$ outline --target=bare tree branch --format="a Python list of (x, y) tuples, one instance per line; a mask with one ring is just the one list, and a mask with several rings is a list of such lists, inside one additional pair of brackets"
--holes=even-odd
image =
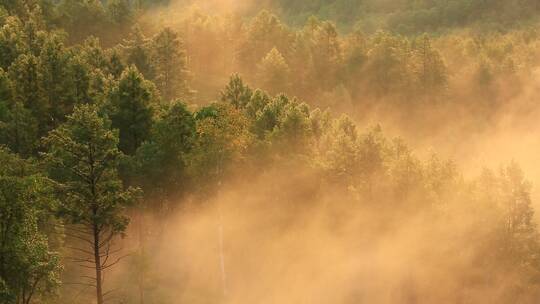
[(74, 247), (68, 246), (66, 246), (66, 248), (82, 252), (92, 256), (94, 255), (94, 253), (81, 248)]
[(93, 243), (92, 241), (87, 239), (80, 236), (78, 236), (73, 234), (67, 233), (63, 233), (67, 236), (81, 240), (86, 242), (90, 244), (94, 244)]
[(87, 276), (79, 276), (82, 278), (91, 279), (92, 280), (96, 280), (96, 278), (95, 277)]
[(130, 254), (132, 253), (128, 254), (127, 254), (116, 259), (113, 263), (106, 265), (102, 265), (102, 269), (104, 270), (109, 268), (115, 265), (125, 258), (133, 254)]
[(76, 257), (63, 257), (66, 259), (76, 263), (83, 263), (85, 262), (90, 263), (94, 263), (94, 261), (89, 259), (84, 259)]
[(97, 286), (94, 284), (85, 283), (71, 282), (65, 282), (61, 284), (68, 285), (79, 285), (93, 287), (95, 288)]

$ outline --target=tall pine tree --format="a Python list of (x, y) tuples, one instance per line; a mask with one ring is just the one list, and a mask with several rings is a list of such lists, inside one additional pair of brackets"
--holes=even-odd
[(95, 270), (95, 276), (92, 283), (96, 288), (96, 298), (98, 304), (103, 304), (105, 291), (103, 285), (104, 271), (116, 264), (122, 257), (112, 258), (111, 248), (115, 237), (123, 232), (130, 221), (124, 214), (124, 209), (136, 199), (137, 190), (130, 188), (125, 190), (118, 176), (117, 168), (119, 159), (122, 154), (118, 149), (118, 135), (110, 129), (110, 122), (106, 119), (99, 116), (97, 107), (85, 104), (77, 106), (66, 122), (51, 132), (44, 141), (48, 149), (44, 155), (46, 163), (50, 166), (51, 178), (57, 182), (60, 199), (59, 213), (65, 220), (71, 235), (82, 241), (85, 247), (78, 249), (79, 253), (86, 253), (87, 257), (81, 257), (79, 263), (86, 263)]

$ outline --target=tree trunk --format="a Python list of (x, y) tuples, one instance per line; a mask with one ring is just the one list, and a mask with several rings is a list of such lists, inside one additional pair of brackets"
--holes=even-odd
[(139, 234), (140, 264), (138, 283), (139, 291), (139, 303), (144, 304), (144, 297), (145, 299), (144, 290), (145, 265), (144, 234), (144, 221), (143, 214), (142, 210), (139, 210), (139, 228), (138, 232)]
[(96, 288), (97, 304), (102, 304), (104, 303), (103, 299), (102, 280), (101, 258), (100, 253), (100, 231), (95, 223), (93, 228), (94, 236), (94, 256), (96, 276)]

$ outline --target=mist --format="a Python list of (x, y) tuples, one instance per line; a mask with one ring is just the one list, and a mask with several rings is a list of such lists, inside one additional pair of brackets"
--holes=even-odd
[[(390, 94), (381, 96), (366, 79), (344, 87), (330, 78), (335, 85), (311, 91), (262, 80), (256, 66), (244, 67), (240, 59), (226, 59), (245, 45), (232, 39), (231, 50), (219, 45), (220, 35), (234, 35), (253, 24), (257, 9), (265, 6), (243, 1), (205, 1), (190, 4), (175, 2), (141, 16), (140, 22), (149, 33), (162, 26), (176, 28), (183, 32), (195, 84), (200, 83), (194, 103), (204, 105), (213, 98), (219, 98), (218, 87), (224, 87), (230, 74), (240, 72), (250, 85), (275, 93), (283, 92), (300, 98), (315, 107), (328, 108), (332, 117), (349, 114), (359, 130), (379, 125), (387, 136), (403, 139), (412, 149), (412, 163), (421, 162), (418, 180), (407, 179), (406, 191), (384, 171), (381, 176), (362, 177), (360, 183), (370, 183), (369, 191), (351, 182), (328, 180), (324, 166), (316, 163), (293, 162), (282, 168), (276, 160), (258, 165), (257, 170), (233, 168), (225, 182), (220, 182), (211, 196), (175, 199), (174, 205), (183, 206), (161, 219), (151, 213), (146, 215), (145, 226), (156, 226), (148, 236), (145, 257), (148, 269), (145, 300), (172, 303), (329, 303), (487, 303), (533, 302), (538, 296), (536, 289), (525, 292), (523, 271), (503, 262), (489, 262), (501, 258), (496, 234), (506, 208), (495, 198), (482, 198), (482, 176), (488, 168), (503, 172), (514, 161), (520, 164), (525, 177), (535, 185), (540, 178), (537, 162), (540, 145), (536, 123), (540, 117), (535, 102), (539, 98), (538, 69), (520, 70), (514, 75), (495, 75), (487, 87), (478, 83), (478, 63), (472, 55), (457, 55), (447, 45), (446, 37), (433, 37), (433, 44), (442, 57), (449, 74), (447, 82), (436, 91), (409, 95), (408, 89), (386, 87)], [(442, 186), (444, 190), (429, 189), (429, 162), (434, 153), (450, 162), (459, 173), (450, 173), (452, 181)], [(292, 72), (285, 77), (294, 84), (298, 82), (291, 74), (306, 75), (314, 71), (292, 66), (291, 57), (283, 55)], [(530, 191), (533, 207), (537, 209), (540, 194), (534, 185)], [(346, 52), (350, 32), (341, 32), (340, 47)], [(232, 19), (242, 23), (228, 31), (221, 32), (221, 27)], [(134, 298), (135, 290), (120, 283), (127, 299)], [(362, 174), (361, 170), (349, 168), (339, 176)], [(280, 41), (271, 41), (258, 55), (262, 55)], [(117, 270), (116, 276), (120, 282), (129, 270)], [(293, 32), (300, 29), (283, 24), (284, 30)], [(321, 154), (319, 146), (306, 154)], [(469, 37), (467, 32), (456, 32), (456, 36)], [(369, 63), (359, 71), (369, 73)], [(129, 228), (137, 232), (137, 221)], [(394, 165), (384, 165), (387, 171)], [(428, 95), (443, 94), (441, 98)]]
[[(480, 302), (507, 303), (516, 301), (526, 303), (538, 297), (538, 292), (518, 292), (520, 275), (504, 266), (483, 264), (498, 250), (480, 241), (493, 237), (488, 228), (496, 219), (481, 215), (490, 204), (470, 207), (478, 201), (461, 193), (477, 186), (479, 176), (488, 168), (497, 170), (514, 161), (520, 164), (525, 176), (534, 185), (540, 182), (538, 162), (539, 141), (536, 121), (540, 118), (535, 102), (538, 98), (538, 70), (534, 68), (519, 75), (519, 85), (502, 76), (483, 92), (475, 87), (475, 62), (467, 57), (469, 66), (460, 67), (464, 58), (453, 58), (452, 50), (445, 50), (445, 38), (434, 42), (443, 57), (450, 72), (447, 93), (450, 101), (409, 105), (410, 97), (357, 96), (355, 89), (366, 90), (367, 83), (354, 87), (344, 94), (332, 89), (316, 96), (287, 87), (287, 93), (296, 94), (315, 105), (330, 108), (335, 117), (344, 112), (352, 117), (360, 129), (379, 124), (388, 136), (400, 137), (411, 146), (420, 159), (428, 159), (434, 151), (444, 159), (451, 159), (461, 173), (457, 179), (468, 185), (452, 188), (457, 194), (445, 197), (449, 202), (434, 206), (430, 199), (422, 196), (411, 199), (380, 193), (374, 199), (358, 198), (346, 187), (321, 182), (321, 177), (312, 168), (272, 169), (261, 168), (262, 173), (225, 184), (200, 207), (189, 205), (169, 220), (154, 266), (173, 284), (161, 296), (180, 302), (275, 303), (476, 303)], [(223, 13), (222, 6), (197, 3), (202, 11), (211, 15)], [(257, 76), (247, 69), (242, 75), (264, 89), (272, 89), (257, 81)], [(538, 208), (539, 192), (533, 185), (531, 192), (534, 209)], [(242, 13), (238, 6), (226, 4), (227, 12)], [(410, 204), (431, 206), (419, 209), (403, 205), (403, 199)], [(221, 267), (220, 255), (224, 258), (224, 271)], [(224, 231), (222, 241), (219, 233), (221, 225)], [(293, 73), (308, 73), (294, 68)], [(242, 68), (233, 64), (232, 71)]]
[(171, 0), (30, 2), (17, 0), (0, 6), (0, 161), (0, 304), (67, 303), (123, 304), (230, 303), (240, 304), (337, 303), (412, 304), (429, 303), (536, 303), (540, 295), (540, 136), (540, 34), (537, 29), (540, 9), (536, 1), (440, 2), (356, 0), (310, 1)]
[[(148, 231), (143, 245), (129, 239), (123, 241), (144, 247), (144, 284), (144, 299), (150, 303), (400, 303), (531, 303), (540, 295), (537, 289), (524, 291), (534, 270), (514, 268), (512, 262), (495, 262), (501, 258), (496, 234), (506, 208), (492, 198), (482, 202), (480, 175), (487, 169), (503, 170), (515, 160), (520, 165), (526, 178), (534, 185), (540, 182), (538, 126), (539, 113), (535, 103), (539, 96), (538, 69), (520, 75), (519, 88), (512, 87), (504, 76), (478, 92), (475, 71), (452, 70), (460, 63), (450, 61), (451, 51), (444, 50), (444, 42), (435, 41), (450, 72), (445, 94), (456, 94), (445, 101), (427, 102), (431, 97), (404, 96), (399, 92), (380, 97), (377, 92), (363, 96), (358, 91), (371, 90), (369, 81), (361, 81), (342, 92), (332, 87), (313, 93), (264, 82), (253, 69), (244, 67), (236, 59), (224, 63), (215, 60), (216, 53), (233, 54), (235, 50), (217, 49), (222, 22), (231, 18), (245, 21), (234, 30), (248, 26), (257, 6), (245, 1), (204, 1), (188, 6), (178, 1), (143, 15), (140, 20), (148, 34), (163, 26), (180, 29), (184, 36), (193, 75), (193, 84), (205, 83), (198, 87), (194, 103), (202, 106), (219, 96), (217, 87), (224, 87), (230, 74), (240, 71), (250, 84), (275, 93), (281, 90), (322, 108), (329, 108), (333, 117), (348, 113), (360, 130), (379, 125), (387, 136), (402, 138), (414, 152), (412, 162), (428, 163), (433, 153), (455, 165), (458, 171), (442, 194), (420, 183), (430, 175), (428, 165), (421, 165), (419, 180), (407, 180), (407, 187), (415, 189), (396, 196), (396, 186), (389, 176), (365, 177), (360, 183), (376, 183), (375, 190), (358, 189), (356, 185), (327, 180), (319, 164), (289, 164), (287, 169), (273, 163), (259, 165), (257, 172), (235, 168), (211, 195), (202, 197), (174, 198), (171, 204), (182, 207), (169, 211), (163, 219), (151, 212), (145, 215), (145, 225), (133, 221), (128, 234), (138, 236), (138, 230)], [(122, 287), (124, 299), (136, 301), (138, 291), (124, 281), (134, 261), (114, 272), (112, 281)], [(190, 19), (210, 27), (209, 43), (195, 28), (191, 34)], [(530, 192), (534, 209), (539, 208), (540, 194), (535, 186)], [(421, 101), (411, 106), (406, 103), (415, 98)], [(292, 73), (311, 73), (293, 68)], [(477, 64), (469, 58), (471, 67)], [(490, 208), (502, 208), (491, 213)]]
[[(486, 206), (463, 195), (449, 195), (455, 202), (451, 204), (406, 196), (380, 195), (359, 198), (331, 183), (323, 183), (310, 168), (275, 168), (247, 181), (242, 178), (223, 185), (215, 196), (203, 203), (185, 203), (184, 208), (168, 218), (166, 222), (156, 218), (151, 224), (163, 227), (163, 234), (147, 236), (150, 250), (146, 254), (150, 271), (146, 273), (148, 282), (146, 298), (159, 302), (179, 303), (183, 302), (266, 303), (325, 303), (329, 302), (350, 303), (366, 302), (383, 303), (470, 303), (488, 301), (492, 303), (507, 303), (518, 297), (521, 302), (533, 301), (539, 294), (529, 292), (519, 293), (520, 270), (508, 268), (504, 263), (493, 265), (488, 262), (499, 251), (486, 240), (495, 236), (489, 231), (497, 218), (490, 214), (479, 215)], [(427, 209), (419, 207), (437, 203)]]

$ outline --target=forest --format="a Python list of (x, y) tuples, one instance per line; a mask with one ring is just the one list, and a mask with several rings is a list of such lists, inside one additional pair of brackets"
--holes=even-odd
[(538, 228), (540, 169), (540, 3), (536, 0), (95, 0), (0, 0), (0, 304), (121, 304), (298, 303), (389, 304), (454, 303), (533, 304), (540, 298), (540, 236)]

